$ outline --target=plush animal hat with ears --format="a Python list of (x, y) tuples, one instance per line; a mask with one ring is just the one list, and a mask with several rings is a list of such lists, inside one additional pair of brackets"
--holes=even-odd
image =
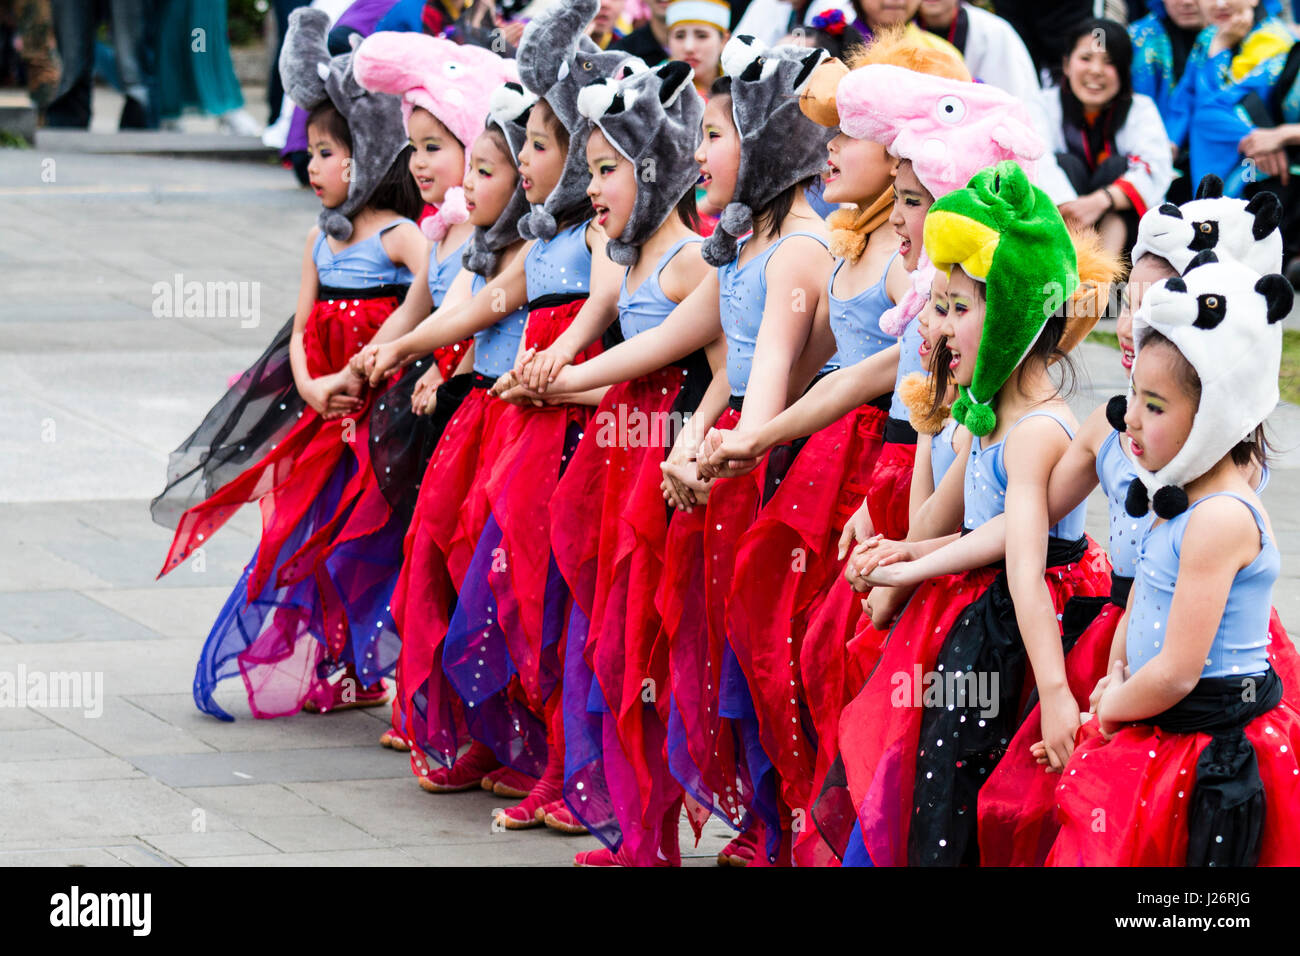
[[(519, 224), (528, 211), (529, 205), (521, 185), (517, 184), (503, 213), (491, 226), (476, 228), (463, 257), (463, 266), (470, 271), (488, 277), (495, 272), (501, 251), (520, 239)], [(526, 138), (527, 115), (538, 99), (517, 82), (511, 81), (495, 89), (489, 98), (488, 124), (499, 129), (505, 138), (511, 164), (517, 166), (517, 158)]]
[[(910, 161), (917, 177), (935, 199), (966, 185), (977, 172), (1002, 160), (1015, 160), (1031, 183), (1036, 180), (1036, 160), (1047, 148), (1035, 131), (1025, 106), (1000, 88), (884, 63), (869, 63), (845, 73), (836, 87), (837, 116), (845, 135), (881, 143), (893, 155)], [(900, 334), (925, 303), (925, 295), (911, 294), (883, 315), (879, 326), (888, 334)], [(926, 295), (931, 284), (930, 257), (923, 253), (918, 270)]]
[(619, 153), (631, 163), (638, 182), (633, 211), (619, 237), (610, 237), (606, 250), (610, 258), (621, 265), (632, 266), (638, 261), (640, 247), (673, 212), (677, 203), (694, 186), (700, 175), (694, 155), (702, 136), (703, 101), (693, 87), (691, 68), (684, 62), (669, 60), (649, 72), (637, 73), (622, 79), (606, 79), (587, 86), (580, 92), (577, 103), (579, 112), (599, 129)]
[[(322, 209), (317, 223), (331, 237), (345, 241), (352, 235), (352, 217), (364, 208), (379, 183), (407, 144), (399, 98), (390, 94), (367, 92), (353, 75), (353, 52), (331, 58), (326, 44), (330, 18), (323, 10), (301, 8), (292, 12), (279, 60), (279, 68), (284, 88), (293, 102), (308, 112), (325, 101), (331, 102), (347, 124), (353, 143), (347, 199), (337, 207)], [(361, 40), (354, 36), (354, 47)]]
[(1207, 250), (1196, 255), (1183, 275), (1157, 282), (1145, 295), (1133, 323), (1138, 358), (1152, 329), (1170, 340), (1195, 370), (1201, 382), (1201, 398), (1186, 442), (1170, 462), (1154, 474), (1134, 462), (1137, 475), (1129, 490), (1125, 508), (1135, 517), (1146, 514), (1150, 505), (1161, 519), (1174, 518), (1189, 506), (1184, 486), (1207, 472), (1266, 419), (1278, 403), (1283, 320), (1292, 308), (1294, 293), (1287, 279), (1276, 273), (1264, 275)]
[(1278, 272), (1282, 269), (1283, 246), (1280, 225), (1282, 210), (1281, 202), (1273, 193), (1261, 192), (1248, 201), (1223, 196), (1223, 183), (1217, 176), (1207, 175), (1199, 183), (1195, 199), (1180, 207), (1167, 203), (1146, 212), (1140, 220), (1137, 240), (1131, 255), (1134, 264), (1144, 254), (1151, 253), (1164, 258), (1180, 273), (1185, 272), (1194, 257), (1202, 251), (1212, 250), (1221, 258), (1231, 258), (1262, 274)]
[[(490, 95), (502, 84), (519, 78), (515, 63), (479, 46), (457, 44), (449, 40), (420, 33), (378, 32), (364, 40), (353, 55), (353, 69), (358, 83), (368, 90), (400, 95), (402, 115), (408, 130), (411, 112), (418, 107), (430, 113), (454, 135), (464, 149), (466, 173), (473, 142), (483, 130)], [(425, 219), (420, 225), (428, 238), (441, 241), (450, 226), (468, 220), (462, 187), (448, 189), (436, 214)]]
[(798, 46), (767, 47), (750, 35), (733, 36), (722, 49), (721, 68), (731, 79), (732, 118), (742, 143), (733, 200), (725, 207), (715, 230), (703, 245), (702, 255), (709, 264), (719, 267), (737, 258), (737, 239), (753, 229), (753, 214), (792, 185), (817, 174), (826, 164), (826, 147), (834, 132), (806, 117), (800, 109), (800, 96), (818, 65), (829, 56), (824, 49)]
[(988, 435), (997, 426), (994, 402), (999, 391), (1027, 355), (1059, 303), (1072, 296), (1079, 282), (1075, 249), (1060, 213), (1047, 195), (1031, 183), (1023, 170), (1013, 161), (1003, 161), (974, 175), (968, 186), (936, 199), (926, 216), (923, 241), (935, 265), (949, 273), (956, 264), (971, 277), (985, 283), (985, 319), (970, 386), (959, 386), (960, 394), (952, 409), (953, 417), (976, 436)]
[(520, 77), (525, 88), (546, 102), (569, 134), (569, 145), (561, 178), (544, 203), (536, 206), (520, 223), (520, 234), (527, 239), (551, 239), (557, 232), (557, 215), (586, 201), (586, 190), (589, 180), (586, 164), (586, 144), (591, 124), (578, 112), (577, 101), (580, 91), (586, 86), (609, 77), (621, 77), (648, 69), (642, 60), (626, 52), (614, 51), (603, 52), (584, 32), (599, 8), (599, 0), (567, 0), (556, 5), (528, 23), (516, 54)]

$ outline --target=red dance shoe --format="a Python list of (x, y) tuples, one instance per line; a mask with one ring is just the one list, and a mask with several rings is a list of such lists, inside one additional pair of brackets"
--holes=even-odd
[(447, 793), (460, 792), (480, 788), (483, 777), (499, 765), (491, 750), (485, 745), (475, 742), (466, 753), (457, 759), (451, 768), (439, 767), (418, 778), (419, 785), (427, 791), (437, 793)]
[(388, 703), (388, 684), (382, 680), (370, 687), (359, 687), (354, 678), (346, 678), (335, 682), (320, 682), (315, 685), (301, 707), (304, 712), (322, 714), (351, 709), (376, 707)]
[(482, 788), (497, 795), (517, 799), (525, 798), (537, 783), (537, 779), (505, 766), (503, 766), (482, 777)]
[(743, 867), (748, 866), (753, 860), (758, 846), (758, 825), (754, 825), (734, 838), (717, 856), (717, 865)]
[(546, 810), (560, 795), (560, 784), (552, 780), (542, 779), (521, 802), (498, 812), (496, 818), (497, 823), (507, 829), (517, 830), (534, 828), (543, 824)]
[(547, 827), (569, 835), (583, 835), (590, 832), (587, 828), (566, 805), (563, 799), (559, 799), (544, 807), (543, 821)]

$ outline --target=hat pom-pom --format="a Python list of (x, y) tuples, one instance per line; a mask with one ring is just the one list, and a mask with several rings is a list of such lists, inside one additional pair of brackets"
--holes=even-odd
[[(975, 436), (982, 437), (992, 432), (996, 426), (996, 414), (991, 406), (974, 401), (964, 394), (953, 405), (953, 416)], [(959, 405), (961, 409), (959, 415)]]
[(1167, 485), (1158, 489), (1152, 498), (1152, 507), (1158, 517), (1164, 520), (1171, 520), (1186, 511), (1189, 505), (1188, 497), (1184, 489), (1175, 485)]
[(1131, 517), (1143, 517), (1149, 512), (1149, 503), (1148, 494), (1145, 486), (1140, 479), (1134, 478), (1130, 483), (1125, 500), (1125, 510)]
[(427, 239), (433, 242), (439, 242), (447, 235), (448, 225), (439, 212), (435, 212), (421, 221), (419, 225), (422, 232)]
[(627, 267), (634, 266), (639, 259), (640, 247), (620, 241), (614, 237), (608, 240), (606, 248), (608, 257), (615, 263)]
[(333, 211), (327, 211), (322, 214), (321, 226), (328, 236), (343, 241), (350, 239), (353, 231), (352, 221), (344, 214)]
[(732, 202), (725, 207), (719, 220), (719, 226), (727, 232), (736, 237), (742, 236), (751, 231), (753, 227), (752, 216), (752, 211), (749, 206), (742, 203)]
[(1127, 398), (1123, 395), (1116, 395), (1109, 400), (1106, 407), (1106, 417), (1108, 422), (1115, 431), (1122, 433), (1126, 431), (1125, 417), (1127, 412)]

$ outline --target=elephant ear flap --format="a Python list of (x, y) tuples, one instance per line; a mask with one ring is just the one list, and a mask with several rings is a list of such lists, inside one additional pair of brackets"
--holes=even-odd
[(1206, 199), (1219, 198), (1223, 196), (1224, 185), (1221, 178), (1213, 174), (1207, 174), (1200, 181), (1197, 187), (1195, 199)]
[(1289, 316), (1294, 304), (1294, 291), (1289, 281), (1281, 274), (1269, 274), (1259, 278), (1254, 287), (1255, 291), (1264, 296), (1267, 304), (1267, 319), (1271, 325)]
[(324, 11), (311, 8), (300, 8), (292, 12), (280, 56), (279, 67), (282, 83), (291, 100), (302, 109), (309, 110), (327, 98), (326, 83), (331, 58), (327, 47), (328, 16)]

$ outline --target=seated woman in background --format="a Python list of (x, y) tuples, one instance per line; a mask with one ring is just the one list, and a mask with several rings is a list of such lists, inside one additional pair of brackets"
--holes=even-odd
[(1295, 38), (1285, 23), (1267, 14), (1260, 0), (1200, 0), (1208, 21), (1188, 59), (1186, 70), (1165, 112), (1166, 129), (1173, 145), (1186, 151), (1193, 183), (1210, 173), (1224, 180), (1226, 196), (1241, 197), (1250, 183), (1268, 174), (1266, 164), (1245, 161), (1239, 144), (1257, 127), (1274, 125), (1268, 116), (1268, 105), (1280, 80)]
[(668, 42), (669, 59), (685, 61), (693, 70), (693, 81), (697, 92), (707, 101), (710, 85), (722, 75), (721, 58), (722, 49), (729, 38), (730, 6), (721, 0), (675, 0), (667, 6)]
[(1057, 202), (1060, 212), (1070, 226), (1096, 227), (1107, 250), (1125, 254), (1135, 241), (1138, 218), (1149, 208), (1160, 204), (1172, 180), (1172, 158), (1165, 129), (1155, 103), (1147, 96), (1133, 92), (1131, 71), (1132, 45), (1124, 27), (1110, 20), (1090, 19), (1078, 24), (1071, 33), (1060, 86), (1040, 91), (1039, 100), (1045, 131), (1060, 173), (1046, 164), (1043, 173), (1044, 187)]
[[(1149, 0), (1147, 15), (1129, 25), (1129, 33), (1136, 55), (1132, 68), (1133, 91), (1151, 97), (1163, 117), (1185, 71), (1189, 57), (1199, 35), (1208, 22), (1199, 0)], [(1171, 203), (1180, 204), (1192, 198), (1192, 182), (1186, 158), (1185, 154), (1175, 160), (1175, 178), (1166, 197)]]

